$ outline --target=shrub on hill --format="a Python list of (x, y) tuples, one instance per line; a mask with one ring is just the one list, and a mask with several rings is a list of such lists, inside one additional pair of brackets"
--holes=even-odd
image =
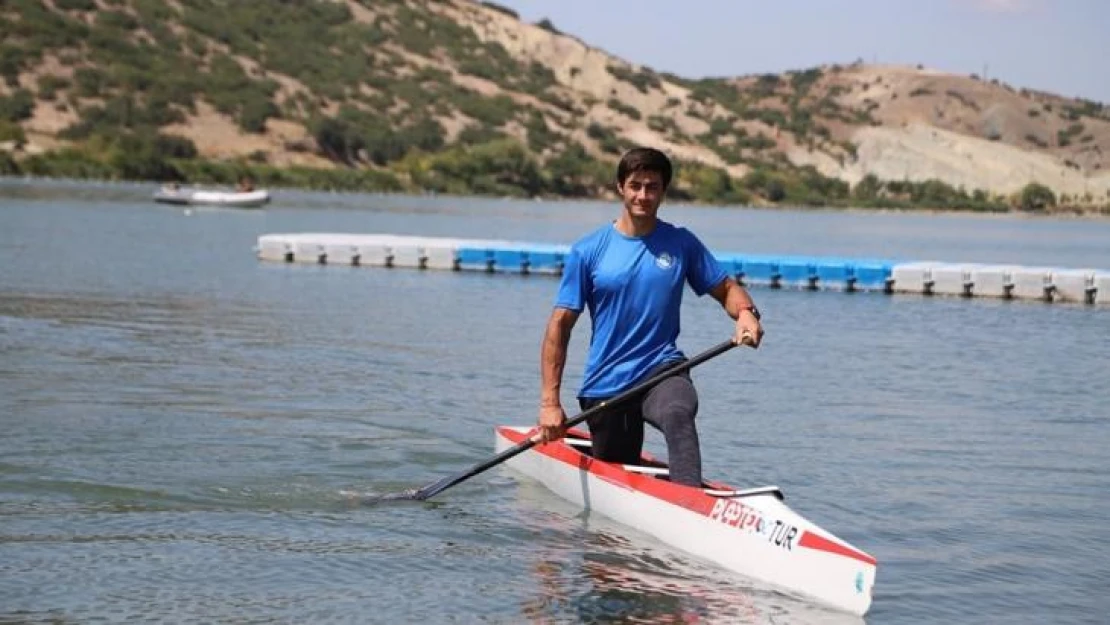
[(30, 118), (34, 110), (35, 100), (33, 95), (27, 89), (18, 89), (9, 96), (0, 96), (0, 120), (15, 122)]
[(546, 18), (543, 18), (537, 22), (536, 26), (542, 29), (557, 35), (562, 35), (563, 33), (552, 23), (550, 19)]
[(610, 64), (605, 67), (608, 73), (619, 80), (629, 83), (642, 93), (646, 93), (651, 89), (660, 89), (662, 85), (657, 74), (649, 69), (635, 70), (618, 65)]
[(519, 20), (519, 14), (512, 9), (490, 0), (481, 0), (482, 5), (499, 12)]
[(639, 110), (632, 106), (625, 104), (621, 101), (615, 98), (610, 98), (606, 104), (609, 108), (626, 116), (634, 120), (640, 120), (642, 116)]

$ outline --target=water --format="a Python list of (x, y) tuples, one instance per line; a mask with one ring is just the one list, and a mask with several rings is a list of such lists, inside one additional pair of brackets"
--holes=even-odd
[[(421, 486), (490, 457), (493, 425), (534, 421), (538, 389), (538, 346), (556, 284), (552, 278), (263, 264), (251, 250), (259, 234), (302, 231), (379, 232), (566, 242), (614, 215), (613, 205), (281, 192), (267, 211), (185, 210), (150, 204), (148, 186), (0, 181), (0, 622), (485, 622), (798, 623), (859, 622), (759, 587), (570, 505), (499, 467), (457, 486), (432, 502), (358, 506), (356, 497)], [(731, 351), (693, 372), (702, 396), (701, 429), (707, 474), (738, 486), (779, 484), (793, 508), (879, 558), (878, 580), (869, 623), (1097, 623), (1110, 613), (1110, 460), (1110, 310), (1068, 305), (755, 289), (768, 332), (763, 349)], [(756, 211), (668, 206), (664, 216), (690, 226), (717, 250), (1110, 267), (1110, 221), (826, 212)], [(713, 301), (686, 298), (682, 347), (694, 354), (728, 337), (732, 327)], [(572, 342), (565, 398), (571, 403), (588, 335), (584, 320)], [(652, 432), (648, 450), (663, 454), (661, 439)]]

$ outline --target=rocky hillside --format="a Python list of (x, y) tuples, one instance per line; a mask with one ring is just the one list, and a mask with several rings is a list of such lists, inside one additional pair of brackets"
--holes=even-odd
[(353, 0), (286, 3), (257, 0), (10, 0), (0, 3), (0, 143), (11, 171), (156, 178), (213, 176), (221, 160), (283, 180), (275, 171), (332, 171), (327, 180), (358, 178), (385, 189), (592, 197), (604, 192), (612, 161), (629, 145), (661, 146), (682, 163), (678, 192), (692, 199), (725, 202), (771, 202), (984, 208), (1110, 205), (1110, 107), (919, 67), (826, 66), (779, 74), (695, 80), (659, 72), (607, 54), (544, 21), (529, 25), (500, 5), (462, 0)]

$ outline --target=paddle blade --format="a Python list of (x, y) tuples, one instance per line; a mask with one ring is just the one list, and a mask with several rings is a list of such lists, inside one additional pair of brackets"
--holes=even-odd
[(361, 503), (365, 505), (371, 505), (384, 502), (397, 501), (425, 501), (465, 478), (451, 476), (442, 479), (418, 489), (408, 489), (396, 492), (366, 496), (361, 499)]
[(377, 495), (370, 495), (360, 498), (359, 503), (363, 505), (374, 505), (380, 503), (392, 501), (420, 501), (423, 499), (418, 497), (418, 489), (407, 489), (407, 490)]
[(412, 498), (418, 501), (424, 501), (432, 497), (458, 483), (494, 465), (492, 463), (485, 463), (459, 476), (449, 476), (441, 479), (433, 483), (412, 491)]

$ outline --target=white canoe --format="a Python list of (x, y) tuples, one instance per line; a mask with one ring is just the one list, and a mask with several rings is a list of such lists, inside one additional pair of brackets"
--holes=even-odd
[(247, 192), (226, 191), (178, 190), (161, 189), (153, 195), (156, 202), (179, 205), (198, 205), (219, 206), (237, 208), (253, 208), (262, 206), (270, 201), (270, 196), (267, 190), (258, 190)]
[[(645, 455), (641, 468), (592, 460), (589, 454), (589, 439), (586, 433), (573, 429), (563, 441), (537, 445), (507, 461), (507, 466), (538, 481), (567, 500), (656, 537), (663, 542), (748, 577), (839, 610), (862, 616), (870, 608), (876, 571), (875, 558), (806, 520), (783, 503), (781, 490), (773, 486), (737, 491), (719, 483), (706, 483), (706, 490), (677, 485), (665, 480), (665, 466)], [(499, 452), (525, 441), (535, 430), (527, 427), (497, 426), (496, 447)]]

